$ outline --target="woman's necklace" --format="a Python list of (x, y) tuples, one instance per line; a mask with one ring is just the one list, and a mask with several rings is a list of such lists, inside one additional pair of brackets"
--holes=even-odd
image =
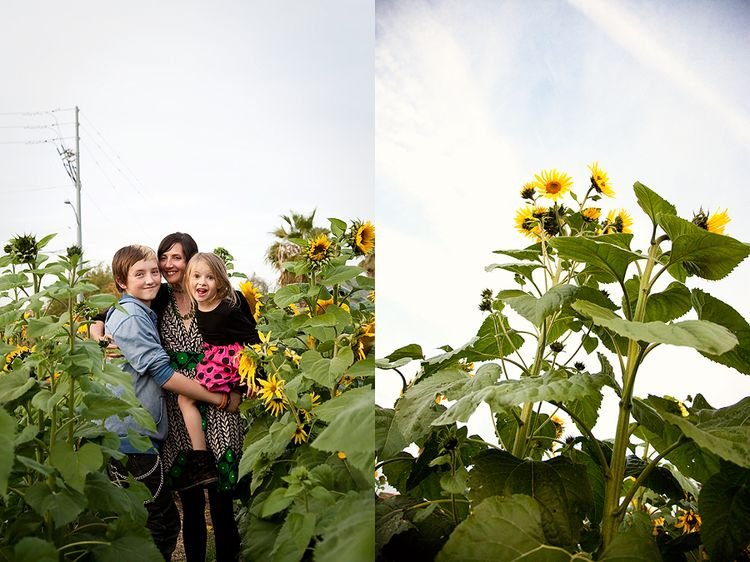
[(180, 320), (184, 321), (191, 320), (195, 315), (195, 310), (194, 303), (190, 299), (190, 307), (187, 313), (181, 314), (178, 307), (175, 295), (175, 292), (170, 285), (169, 287), (169, 291), (171, 306), (171, 310), (173, 315)]

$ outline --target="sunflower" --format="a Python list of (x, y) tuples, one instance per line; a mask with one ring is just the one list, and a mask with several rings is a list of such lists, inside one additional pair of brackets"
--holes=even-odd
[(337, 453), (337, 457), (341, 460), (345, 460), (347, 457), (346, 453), (343, 451), (338, 451)]
[[(317, 314), (323, 314), (327, 308), (333, 304), (334, 304), (333, 297), (327, 299), (317, 299)], [(338, 305), (342, 310), (349, 312), (350, 308), (346, 303), (342, 303)]]
[(241, 292), (247, 301), (254, 319), (257, 322), (260, 316), (261, 300), (263, 295), (255, 285), (249, 280), (240, 283), (239, 287)]
[(265, 407), (266, 411), (275, 416), (279, 416), (285, 411), (286, 407), (286, 401), (282, 398), (273, 398), (266, 403)]
[(313, 409), (318, 406), (320, 405), (321, 397), (316, 392), (312, 391), (310, 393), (311, 404), (311, 408)]
[(293, 435), (293, 442), (296, 444), (301, 444), (307, 441), (309, 435), (308, 434), (303, 425), (297, 425), (295, 431)]
[(542, 230), (541, 226), (542, 220), (547, 211), (545, 208), (539, 207), (526, 206), (518, 210), (515, 218), (516, 228), (520, 233), (533, 238), (538, 238), (542, 236)]
[(356, 255), (367, 255), (373, 252), (375, 244), (375, 226), (370, 222), (368, 221), (363, 223), (359, 222), (355, 222), (352, 227), (352, 247)]
[(601, 209), (599, 208), (589, 207), (591, 208), (586, 208), (581, 211), (581, 215), (585, 223), (586, 222), (593, 222), (598, 221), (601, 215)]
[(692, 222), (698, 226), (710, 232), (718, 234), (724, 234), (725, 227), (731, 220), (728, 214), (728, 210), (718, 211), (710, 215), (710, 216), (701, 209), (693, 218)]
[(597, 193), (605, 195), (609, 197), (614, 197), (615, 194), (610, 183), (606, 172), (599, 167), (598, 162), (594, 162), (588, 166), (591, 172), (591, 186)]
[(573, 181), (568, 175), (555, 169), (544, 170), (539, 174), (535, 175), (535, 180), (532, 185), (538, 190), (540, 194), (549, 198), (555, 200), (563, 196), (571, 188)]
[(663, 532), (663, 528), (665, 524), (665, 519), (662, 517), (657, 517), (651, 521), (653, 527), (652, 532), (652, 536), (656, 536)]
[(286, 408), (287, 401), (283, 389), (285, 380), (277, 378), (276, 374), (272, 374), (267, 380), (259, 380), (260, 388), (260, 399), (264, 402), (266, 410), (275, 416), (281, 414)]
[(254, 351), (260, 355), (264, 355), (268, 357), (273, 357), (273, 352), (278, 350), (278, 346), (270, 344), (270, 338), (271, 332), (269, 331), (266, 336), (259, 330), (258, 333), (261, 343), (257, 344), (252, 344), (251, 346)]
[(467, 361), (464, 357), (464, 359), (459, 360), (458, 365), (457, 365), (459, 369), (469, 374), (470, 374), (474, 371), (474, 367), (475, 367), (474, 363)]
[(5, 364), (2, 370), (9, 371), (13, 369), (13, 362), (17, 359), (23, 360), (24, 359), (31, 354), (33, 350), (26, 346), (21, 345), (17, 345), (16, 348), (8, 353), (5, 358)]
[(370, 352), (373, 346), (375, 335), (375, 321), (374, 318), (371, 322), (361, 325), (356, 342), (356, 346), (357, 358), (360, 360), (364, 360), (369, 352)]
[(675, 524), (675, 528), (682, 528), (684, 533), (699, 532), (702, 522), (700, 515), (691, 510), (687, 510), (678, 516), (677, 523)]
[(291, 361), (292, 361), (295, 366), (298, 367), (300, 366), (300, 356), (293, 350), (288, 348), (284, 350), (284, 356)]
[(533, 201), (536, 194), (536, 190), (534, 184), (531, 182), (526, 182), (522, 187), (520, 192), (522, 199), (527, 199)]
[(330, 254), (331, 242), (325, 234), (322, 234), (317, 237), (309, 241), (306, 250), (306, 254), (308, 261), (312, 264), (322, 264), (328, 261)]
[(563, 436), (564, 432), (564, 421), (556, 415), (549, 417), (555, 429), (555, 439), (559, 439)]
[(619, 233), (632, 233), (631, 227), (633, 223), (632, 217), (623, 209), (618, 211), (614, 210), (610, 211), (604, 224), (602, 230), (604, 234)]
[(247, 382), (248, 386), (254, 386), (257, 367), (255, 360), (251, 353), (245, 349), (241, 354), (238, 366), (238, 372), (241, 382)]

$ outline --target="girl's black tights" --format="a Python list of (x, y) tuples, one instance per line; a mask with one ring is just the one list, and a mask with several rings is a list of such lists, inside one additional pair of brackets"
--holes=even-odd
[[(217, 562), (235, 562), (239, 560), (240, 548), (240, 538), (234, 514), (231, 492), (221, 492), (217, 490), (216, 485), (208, 486), (209, 505), (215, 540)], [(183, 513), (183, 540), (187, 562), (205, 562), (206, 558), (207, 531), (205, 515), (205, 497), (203, 488), (195, 488), (179, 492), (182, 503)]]

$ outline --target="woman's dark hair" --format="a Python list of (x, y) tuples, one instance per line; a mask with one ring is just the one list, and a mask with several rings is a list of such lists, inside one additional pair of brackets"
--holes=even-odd
[(185, 257), (187, 263), (198, 251), (198, 247), (195, 241), (188, 233), (176, 232), (170, 234), (163, 238), (158, 247), (157, 254), (159, 258), (175, 245), (177, 243), (181, 244)]

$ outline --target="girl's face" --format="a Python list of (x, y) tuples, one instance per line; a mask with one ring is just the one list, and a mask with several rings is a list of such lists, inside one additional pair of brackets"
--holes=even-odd
[(205, 262), (199, 262), (191, 269), (191, 277), (188, 281), (191, 294), (200, 307), (206, 307), (211, 305), (218, 300), (218, 289), (216, 277), (213, 272)]
[(164, 253), (159, 256), (159, 267), (162, 274), (168, 283), (179, 286), (182, 284), (187, 262), (181, 243), (176, 243)]

